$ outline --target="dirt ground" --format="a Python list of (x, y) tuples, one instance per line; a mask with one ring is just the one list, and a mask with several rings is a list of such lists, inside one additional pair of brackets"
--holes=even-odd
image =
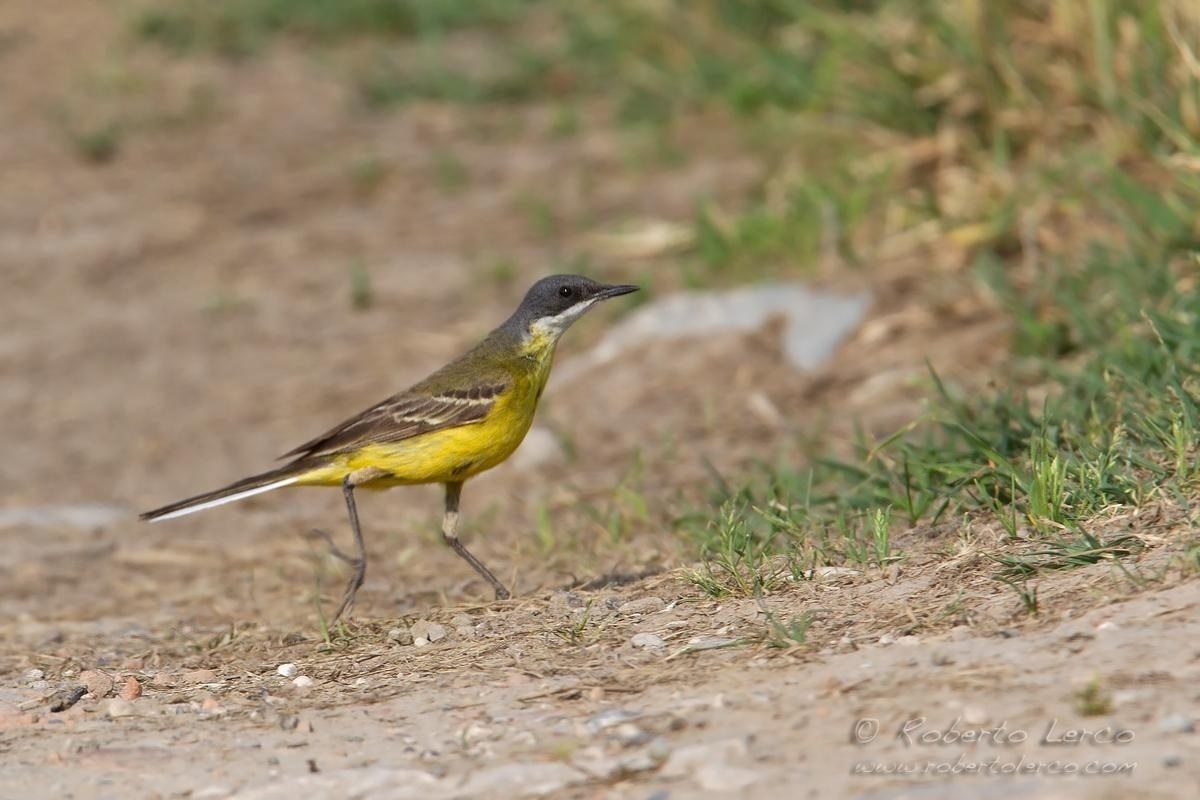
[[(355, 109), (335, 71), (288, 46), (239, 64), (134, 49), (110, 3), (0, 4), (0, 441), (0, 587), (0, 797), (696, 797), (1193, 797), (1200, 778), (1200, 741), (1193, 732), (1200, 664), (1200, 587), (1177, 556), (1192, 537), (1189, 520), (1169, 506), (1115, 515), (1110, 524), (1137, 530), (1150, 545), (1134, 564), (1147, 581), (1105, 564), (1051, 576), (1038, 586), (1043, 615), (1030, 617), (984, 555), (999, 534), (960, 521), (900, 538), (906, 560), (886, 570), (825, 569), (764, 600), (713, 600), (685, 580), (693, 557), (668, 522), (704, 489), (709, 463), (728, 474), (787, 454), (792, 432), (893, 428), (915, 409), (927, 358), (947, 375), (983, 381), (1003, 351), (1004, 328), (975, 297), (932, 311), (913, 287), (913, 263), (880, 269), (872, 317), (820, 374), (800, 375), (784, 365), (774, 333), (641, 347), (614, 363), (552, 385), (538, 422), (569, 450), (507, 465), (467, 485), (464, 538), (518, 593), (500, 603), (438, 539), (439, 491), (420, 487), (367, 496), (360, 502), (373, 565), (352, 621), (326, 641), (316, 608), (336, 601), (343, 573), (305, 534), (313, 527), (345, 532), (337, 491), (281, 493), (149, 527), (135, 513), (270, 466), (273, 456), (420, 377), (471, 343), (510, 311), (527, 282), (578, 249), (589, 233), (629, 219), (689, 220), (699, 195), (738, 200), (758, 170), (714, 124), (680, 134), (684, 164), (630, 168), (629, 142), (607, 129), (556, 138), (546, 109), (468, 110), (420, 105), (380, 116)], [(74, 142), (116, 108), (130, 129), (112, 163), (88, 163)], [(570, 332), (559, 356), (567, 362), (596, 341), (620, 309), (604, 309)], [(592, 270), (607, 280), (642, 280), (656, 267), (597, 254)], [(812, 613), (807, 645), (782, 646), (773, 623)], [(467, 185), (448, 189), (435, 164), (452, 151)], [(351, 308), (352, 273), (370, 274), (370, 308)], [(634, 481), (646, 513), (612, 499)], [(822, 281), (859, 290), (856, 279), (829, 274)]]

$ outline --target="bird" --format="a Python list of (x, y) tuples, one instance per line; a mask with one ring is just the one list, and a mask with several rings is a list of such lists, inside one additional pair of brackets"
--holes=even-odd
[(330, 622), (335, 622), (353, 607), (366, 573), (367, 556), (355, 498), (355, 489), (382, 489), (396, 486), (439, 483), (444, 485), (444, 510), (441, 531), (444, 542), (493, 588), (497, 601), (512, 597), (506, 586), (461, 542), (458, 534), (460, 501), (465, 481), (502, 463), (517, 449), (530, 428), (553, 365), (555, 349), (563, 333), (596, 303), (639, 290), (637, 285), (601, 283), (580, 275), (554, 275), (535, 281), (514, 313), (472, 349), (407, 389), (381, 401), (279, 457), (289, 461), (278, 467), (140, 514), (144, 521), (164, 521), (275, 490), (295, 486), (341, 486), (355, 548), (353, 556), (339, 549), (327, 533), (317, 530), (333, 555), (350, 565), (352, 571), (341, 601)]

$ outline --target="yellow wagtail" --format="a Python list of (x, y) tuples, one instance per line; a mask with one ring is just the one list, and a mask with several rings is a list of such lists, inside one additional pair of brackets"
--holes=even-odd
[(407, 390), (385, 400), (281, 456), (294, 459), (283, 466), (142, 514), (144, 520), (165, 520), (287, 486), (297, 485), (342, 486), (357, 554), (348, 557), (321, 531), (334, 555), (352, 565), (353, 571), (334, 621), (352, 606), (365, 575), (366, 554), (354, 497), (354, 489), (433, 483), (445, 484), (445, 508), (442, 529), (444, 541), (495, 589), (496, 599), (508, 599), (509, 591), (460, 541), (457, 534), (459, 502), (464, 481), (505, 461), (516, 449), (528, 431), (552, 367), (553, 355), (559, 338), (571, 324), (597, 302), (637, 290), (633, 285), (604, 285), (582, 276), (558, 275), (541, 279), (531, 287), (516, 312), (473, 349)]

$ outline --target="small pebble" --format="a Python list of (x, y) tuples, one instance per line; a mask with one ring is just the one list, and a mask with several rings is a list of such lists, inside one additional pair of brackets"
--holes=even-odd
[(459, 734), (461, 740), (468, 744), (468, 745), (491, 738), (494, 735), (491, 729), (478, 723), (472, 723), (464, 729)]
[(97, 698), (103, 698), (108, 696), (112, 692), (115, 683), (112, 676), (100, 670), (89, 669), (80, 673), (79, 679), (87, 689), (89, 693), (93, 695)]
[(914, 635), (905, 635), (900, 637), (896, 641), (897, 644), (903, 646), (915, 646), (920, 645), (921, 641), (919, 637)]
[(398, 626), (389, 630), (387, 635), (388, 639), (396, 642), (401, 645), (410, 645), (414, 643), (414, 638), (412, 632), (406, 627)]
[(592, 715), (586, 720), (584, 724), (589, 733), (595, 733), (628, 722), (641, 716), (642, 712), (638, 710), (614, 708), (602, 711)]
[(278, 665), (276, 670), (277, 674), (285, 678), (291, 678), (297, 675), (298, 669), (294, 663), (284, 663), (279, 665)]
[(423, 620), (418, 620), (411, 628), (411, 632), (416, 645), (417, 641), (423, 639), (428, 643), (436, 642), (446, 637), (446, 627), (440, 624)]
[(181, 678), (184, 683), (196, 684), (215, 683), (220, 682), (217, 674), (212, 669), (198, 669), (186, 672), (182, 674)]
[(1107, 620), (1096, 626), (1096, 632), (1109, 633), (1119, 630), (1119, 625), (1111, 620)]
[(210, 713), (217, 713), (223, 711), (218, 700), (210, 695), (201, 702), (201, 710)]
[(656, 649), (666, 648), (666, 642), (660, 637), (655, 634), (643, 632), (634, 635), (630, 641), (632, 646), (637, 648)]
[(645, 731), (632, 723), (627, 723), (618, 724), (613, 730), (612, 736), (623, 745), (628, 746), (633, 746), (642, 744), (650, 740), (650, 735)]
[(737, 644), (738, 640), (730, 638), (718, 637), (695, 637), (690, 639), (686, 648), (688, 652), (694, 652), (715, 649), (719, 649)]
[(106, 715), (111, 718), (115, 718), (132, 716), (137, 713), (133, 703), (126, 699), (118, 697), (108, 700), (106, 707)]
[(314, 685), (314, 680), (310, 677), (306, 675), (300, 675), (293, 679), (292, 684), (297, 688), (304, 689)]
[(128, 676), (118, 696), (122, 699), (129, 701), (139, 698), (142, 694), (142, 688), (140, 683), (134, 676)]
[(45, 678), (45, 674), (43, 670), (35, 668), (31, 668), (24, 673), (24, 680), (29, 683), (42, 680)]
[(1182, 765), (1182, 757), (1176, 754), (1173, 754), (1163, 757), (1162, 762), (1163, 766), (1170, 768), (1176, 767)]

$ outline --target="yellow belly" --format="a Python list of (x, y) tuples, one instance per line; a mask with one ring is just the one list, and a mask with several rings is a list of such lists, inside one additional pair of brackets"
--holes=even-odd
[(518, 381), (513, 390), (501, 397), (488, 415), (479, 422), (431, 432), (392, 443), (369, 444), (358, 450), (334, 456), (328, 465), (316, 469), (299, 477), (300, 485), (339, 485), (348, 474), (369, 469), (381, 470), (385, 474), (362, 485), (367, 488), (385, 488), (390, 486), (463, 481), (503, 462), (517, 449), (531, 426), (541, 386), (544, 382), (535, 378)]

